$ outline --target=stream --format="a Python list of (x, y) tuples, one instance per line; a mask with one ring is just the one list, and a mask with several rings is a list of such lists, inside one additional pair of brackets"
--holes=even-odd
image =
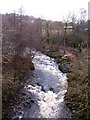
[(19, 97), (21, 97), (18, 99), (20, 99), (14, 107), (13, 110), (12, 119), (19, 118), (17, 119), (26, 118), (71, 118), (71, 113), (69, 109), (66, 105), (64, 99), (65, 94), (67, 91), (68, 84), (67, 82), (67, 78), (66, 74), (61, 72), (58, 68), (58, 64), (54, 61), (56, 60), (45, 55), (40, 52), (36, 52), (34, 57), (33, 60), (34, 65), (35, 67), (34, 76), (31, 81), (28, 76), (28, 78), (26, 83), (25, 84), (24, 88), (23, 88), (21, 93)]

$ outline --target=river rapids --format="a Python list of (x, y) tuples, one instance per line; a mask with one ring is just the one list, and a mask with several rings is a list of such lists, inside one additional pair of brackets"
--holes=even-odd
[(17, 105), (13, 118), (20, 118), (18, 119), (25, 118), (71, 118), (71, 113), (69, 109), (66, 105), (64, 99), (65, 94), (67, 91), (68, 84), (67, 82), (67, 78), (66, 74), (61, 72), (58, 68), (58, 66), (54, 59), (49, 57), (45, 55), (40, 52), (36, 52), (34, 56), (33, 61), (35, 67), (34, 76), (31, 82), (30, 83), (28, 82), (26, 83), (23, 89), (24, 94), (20, 96), (20, 98), (22, 102), (18, 104)]

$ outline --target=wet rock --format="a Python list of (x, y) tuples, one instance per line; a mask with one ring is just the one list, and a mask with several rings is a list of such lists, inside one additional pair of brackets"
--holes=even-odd
[(31, 97), (28, 97), (28, 99), (31, 99)]
[(17, 109), (22, 109), (22, 106), (16, 106)]
[(22, 95), (26, 95), (25, 91), (24, 93), (23, 91)]
[(36, 86), (33, 84), (29, 84), (32, 85), (34, 87)]
[(31, 105), (31, 102), (29, 101), (25, 101), (27, 102), (22, 105), (25, 107), (29, 107), (30, 109)]
[(24, 112), (22, 111), (17, 112), (20, 114), (24, 114)]
[(31, 100), (31, 103), (34, 103), (34, 100)]
[(40, 89), (44, 92), (46, 92), (44, 88), (43, 87), (44, 86), (40, 86), (43, 88)]
[(42, 86), (38, 83), (35, 83), (39, 86)]
[(54, 92), (54, 90), (51, 86), (49, 90), (53, 92)]
[(70, 65), (67, 63), (63, 63), (65, 64), (60, 64), (59, 63), (58, 68), (61, 72), (66, 73), (70, 71)]
[(30, 70), (35, 70), (35, 68), (33, 64), (34, 63), (31, 63), (30, 68)]
[(55, 62), (59, 64), (60, 62), (60, 60), (56, 59), (55, 58)]
[(35, 83), (39, 86), (41, 86), (41, 90), (44, 92), (46, 92), (42, 85), (39, 84), (39, 83)]

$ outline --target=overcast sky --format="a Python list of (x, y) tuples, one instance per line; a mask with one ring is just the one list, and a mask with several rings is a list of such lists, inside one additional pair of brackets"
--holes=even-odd
[(68, 15), (69, 11), (70, 12), (72, 13), (73, 12), (77, 14), (78, 14), (80, 9), (83, 8), (88, 11), (88, 1), (90, 0), (0, 0), (0, 13), (10, 13), (14, 11), (18, 12), (18, 9), (22, 6), (24, 10), (24, 14), (36, 16), (34, 17), (42, 17), (49, 20), (55, 20), (53, 21), (58, 20), (56, 21), (61, 20), (64, 18), (62, 17)]

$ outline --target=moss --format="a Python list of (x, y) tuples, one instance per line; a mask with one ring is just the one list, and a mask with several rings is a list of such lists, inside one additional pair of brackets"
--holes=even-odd
[(46, 51), (46, 55), (51, 56), (49, 57), (55, 58), (59, 60), (61, 60), (59, 59), (63, 56), (62, 55), (61, 53), (57, 51), (52, 51), (54, 50), (50, 51), (52, 50), (48, 51)]
[(88, 114), (89, 116), (88, 107), (86, 107), (81, 110), (79, 110), (76, 112), (75, 113), (73, 116), (73, 119), (75, 119), (75, 118), (84, 120), (89, 119), (89, 118)]

